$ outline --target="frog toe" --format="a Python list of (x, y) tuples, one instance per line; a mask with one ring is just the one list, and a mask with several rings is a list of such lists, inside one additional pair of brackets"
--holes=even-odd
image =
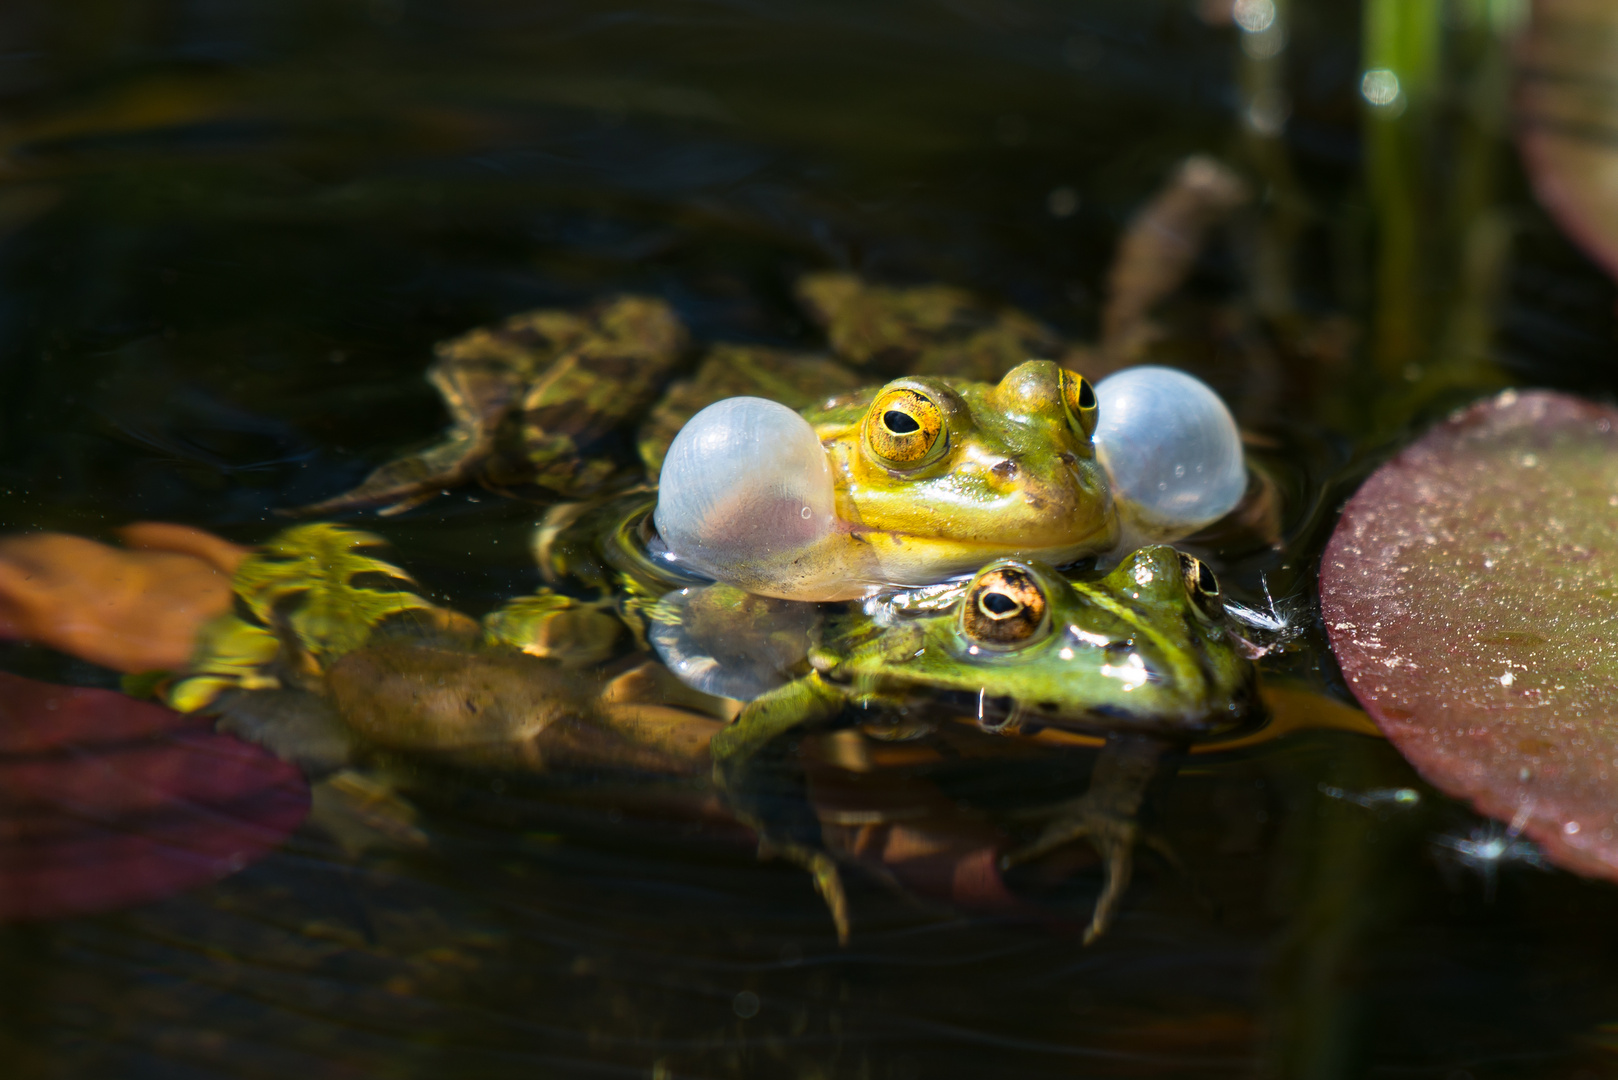
[(779, 858), (799, 865), (811, 874), (817, 890), (825, 902), (833, 921), (839, 945), (847, 946), (850, 934), (850, 923), (847, 898), (838, 866), (830, 855), (795, 842), (774, 840), (761, 836), (759, 847), (759, 858)]
[[(1033, 860), (1077, 840), (1087, 840), (1103, 860), (1103, 885), (1094, 907), (1091, 920), (1084, 933), (1083, 942), (1086, 946), (1099, 938), (1109, 927), (1132, 877), (1134, 848), (1137, 842), (1144, 842), (1158, 851), (1159, 838), (1143, 836), (1136, 820), (1100, 809), (1089, 798), (1081, 798), (1066, 812), (1053, 819), (1034, 841), (1002, 857), (1002, 869)], [(1177, 858), (1170, 853), (1170, 860), (1177, 863)]]

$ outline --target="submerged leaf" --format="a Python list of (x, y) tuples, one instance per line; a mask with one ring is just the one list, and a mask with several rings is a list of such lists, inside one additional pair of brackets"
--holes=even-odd
[(1542, 843), (1551, 860), (1577, 872), (1618, 879), (1618, 598), (1618, 409), (1548, 392), (1508, 392), (1456, 414), (1377, 471), (1351, 500), (1322, 560), (1322, 614), (1348, 684), (1384, 733), (1431, 783)]
[(0, 672), (0, 921), (61, 917), (111, 910), (157, 899), (226, 876), (271, 852), (304, 819), (309, 805), (308, 789), (298, 770), (267, 753), (164, 708), (100, 689), (56, 686)]

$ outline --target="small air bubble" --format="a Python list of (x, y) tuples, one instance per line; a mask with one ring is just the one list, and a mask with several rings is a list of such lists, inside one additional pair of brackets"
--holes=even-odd
[(800, 517), (806, 520), (812, 517), (813, 511), (810, 506), (805, 505), (801, 508)]
[(742, 991), (733, 998), (733, 1010), (737, 1016), (743, 1019), (750, 1019), (759, 1013), (761, 1005), (759, 996), (751, 991)]

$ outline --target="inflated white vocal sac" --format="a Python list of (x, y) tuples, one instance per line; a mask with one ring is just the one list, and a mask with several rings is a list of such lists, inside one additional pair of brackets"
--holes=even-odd
[[(809, 422), (787, 406), (755, 396), (725, 399), (701, 410), (682, 428), (670, 446), (661, 471), (654, 524), (675, 562), (723, 582), (776, 595), (791, 595), (790, 580), (812, 570), (793, 561), (814, 550), (835, 532), (835, 494), (828, 457)], [(787, 591), (760, 587), (761, 583), (788, 586)]]
[(1235, 421), (1219, 396), (1203, 382), (1181, 371), (1155, 365), (1127, 368), (1101, 380), (1094, 388), (1098, 402), (1098, 425), (1093, 437), (1098, 459), (1105, 470), (1128, 538), (1138, 543), (1166, 541), (1189, 535), (1232, 511), (1243, 496), (1247, 481), (1242, 446)]

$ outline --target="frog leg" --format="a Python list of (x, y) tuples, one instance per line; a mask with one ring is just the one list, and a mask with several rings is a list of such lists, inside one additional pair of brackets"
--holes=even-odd
[(840, 944), (846, 944), (849, 936), (847, 901), (835, 860), (807, 839), (812, 830), (818, 837), (818, 826), (802, 821), (795, 829), (769, 821), (765, 809), (765, 792), (771, 788), (767, 768), (761, 767), (762, 750), (775, 738), (797, 727), (834, 718), (842, 711), (846, 700), (843, 692), (817, 674), (812, 674), (764, 694), (747, 705), (734, 723), (715, 734), (710, 744), (716, 785), (725, 795), (738, 819), (758, 832), (760, 858), (780, 858), (803, 867), (812, 875), (817, 889), (830, 910)]
[(442, 442), (422, 451), (399, 458), (375, 469), (356, 488), (332, 498), (297, 508), (297, 514), (324, 515), (384, 504), (378, 512), (383, 517), (405, 512), (452, 488), (460, 486), (469, 480), (492, 450), (492, 435), (483, 429), (451, 429)]
[(321, 515), (379, 505), (382, 516), (402, 513), (474, 478), (494, 453), (498, 428), (517, 402), (528, 377), (519, 357), (500, 352), (459, 349), (456, 341), (441, 347), (439, 359), (426, 376), (442, 399), (453, 423), (439, 443), (381, 465), (351, 491), (296, 509), (298, 514)]
[(1088, 946), (1107, 930), (1132, 876), (1134, 846), (1139, 840), (1160, 851), (1167, 847), (1160, 839), (1142, 835), (1136, 818), (1164, 747), (1160, 740), (1136, 735), (1109, 735), (1096, 764), (1088, 791), (1077, 799), (1057, 807), (1057, 814), (1034, 841), (1002, 858), (1004, 868), (1039, 857), (1074, 840), (1087, 839), (1102, 858), (1104, 866), (1103, 887), (1082, 941)]

